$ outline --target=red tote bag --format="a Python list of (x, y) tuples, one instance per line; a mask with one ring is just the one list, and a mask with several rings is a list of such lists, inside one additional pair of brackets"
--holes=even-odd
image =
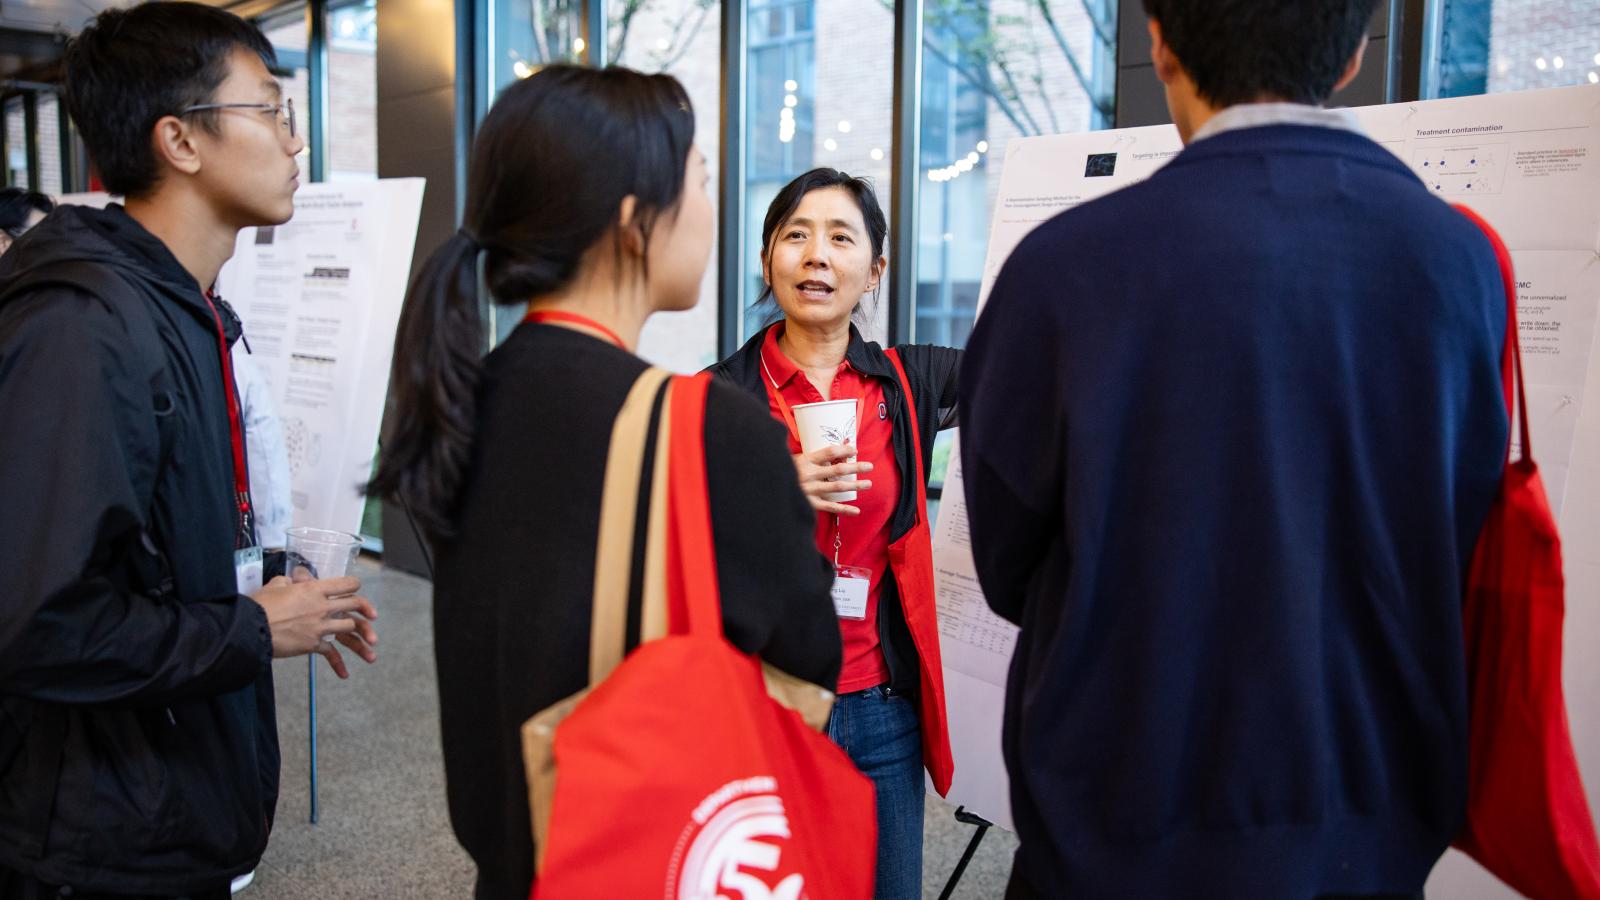
[(587, 694), (554, 733), (554, 755), (557, 766), (548, 837), (532, 898), (664, 898), (668, 900), (710, 900), (720, 897), (828, 900), (855, 900), (872, 896), (876, 854), (874, 790), (840, 749), (806, 725), (798, 714), (770, 700), (758, 661), (729, 644), (723, 636), (706, 482), (703, 434), (707, 376), (675, 379), (663, 427), (670, 429), (666, 563), (668, 636), (641, 645)]
[(1521, 459), (1510, 460), (1472, 559), (1464, 605), (1464, 621), (1469, 682), (1469, 797), (1467, 823), (1454, 844), (1515, 890), (1538, 900), (1600, 900), (1600, 850), (1571, 741), (1562, 685), (1564, 585), (1559, 536), (1532, 453), (1516, 320), (1516, 286), (1509, 252), (1492, 228), (1464, 206), (1460, 210), (1483, 229), (1497, 253), (1507, 295), (1508, 321), (1502, 372), (1507, 408), (1520, 424)]

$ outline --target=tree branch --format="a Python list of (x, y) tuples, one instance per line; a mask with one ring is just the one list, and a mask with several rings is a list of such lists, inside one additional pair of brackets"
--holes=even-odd
[[(1081, 5), (1094, 30), (1096, 36), (1102, 44), (1108, 47), (1115, 47), (1116, 38), (1111, 29), (1113, 24), (1107, 19), (1097, 15), (1091, 4), (1091, 0), (1080, 0)], [(1051, 19), (1053, 28), (1053, 16), (1048, 7), (1048, 0), (1040, 0), (1040, 5), (1047, 19)]]
[(612, 30), (614, 37), (609, 43), (607, 60), (613, 63), (620, 63), (625, 51), (633, 19), (647, 4), (649, 0), (626, 0), (618, 18), (614, 20), (615, 26)]
[(665, 72), (680, 61), (684, 57), (703, 26), (708, 15), (713, 0), (697, 0), (698, 14), (694, 19), (694, 23), (685, 36), (682, 32), (683, 24), (688, 18), (683, 19), (675, 26), (671, 44), (667, 53), (667, 58), (661, 65), (660, 71)]
[(994, 101), (999, 109), (1022, 135), (1037, 135), (1018, 117), (1008, 101), (994, 88), (992, 80), (987, 74), (987, 65), (983, 71), (983, 76), (977, 76), (967, 67), (962, 65), (951, 58), (931, 41), (924, 39), (924, 45), (928, 52), (947, 65), (972, 86), (988, 96)]
[(1097, 91), (1092, 79), (1085, 71), (1048, 8), (1048, 0), (1038, 0), (1038, 6), (1053, 38), (1067, 61), (1076, 79), (1084, 90), (1091, 102), (1102, 115), (1110, 116), (1114, 113), (1110, 108), (1110, 103)]

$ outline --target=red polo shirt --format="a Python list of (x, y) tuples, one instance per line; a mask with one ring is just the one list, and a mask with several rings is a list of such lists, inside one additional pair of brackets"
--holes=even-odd
[[(888, 682), (888, 668), (881, 648), (877, 624), (879, 605), (889, 571), (890, 525), (900, 490), (900, 478), (893, 453), (892, 430), (881, 385), (846, 362), (839, 366), (828, 397), (823, 397), (801, 370), (777, 346), (785, 325), (781, 323), (768, 330), (762, 350), (763, 376), (770, 412), (780, 422), (785, 421), (775, 395), (773, 381), (789, 406), (832, 400), (864, 398), (864, 421), (857, 424), (858, 461), (873, 462), (874, 470), (860, 477), (872, 481), (872, 487), (847, 504), (861, 509), (860, 516), (838, 516), (841, 542), (838, 564), (869, 569), (872, 573), (865, 620), (839, 619), (843, 648), (843, 665), (837, 691), (841, 694), (867, 689)], [(817, 514), (816, 542), (819, 549), (832, 561), (836, 518), (833, 514)], [(791, 454), (801, 453), (798, 437), (791, 431), (789, 438)]]

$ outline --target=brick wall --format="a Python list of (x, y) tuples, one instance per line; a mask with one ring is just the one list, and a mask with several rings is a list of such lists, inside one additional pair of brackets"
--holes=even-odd
[[(1489, 91), (1495, 92), (1591, 83), (1590, 72), (1600, 81), (1600, 5), (1593, 0), (1496, 0), (1493, 6), (1490, 48)], [(1555, 64), (1558, 57), (1564, 65), (1557, 69)], [(1544, 68), (1539, 68), (1538, 60), (1544, 60)]]
[(329, 52), (329, 177), (351, 174), (373, 176), (377, 175), (376, 56), (372, 47), (346, 47), (335, 41)]

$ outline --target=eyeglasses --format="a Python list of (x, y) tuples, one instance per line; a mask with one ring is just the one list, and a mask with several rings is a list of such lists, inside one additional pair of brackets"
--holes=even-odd
[(290, 138), (297, 137), (296, 120), (292, 98), (286, 98), (281, 104), (254, 103), (217, 103), (193, 105), (179, 111), (178, 115), (182, 116), (201, 111), (225, 109), (254, 109), (264, 111), (272, 111), (278, 118), (280, 127), (286, 127)]

